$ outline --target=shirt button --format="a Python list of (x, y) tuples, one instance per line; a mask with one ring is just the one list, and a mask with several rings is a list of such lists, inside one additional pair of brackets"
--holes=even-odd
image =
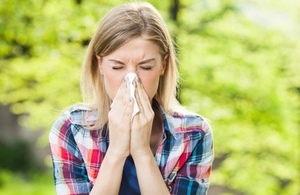
[(172, 187), (170, 186), (168, 186), (169, 192), (173, 191), (172, 190)]

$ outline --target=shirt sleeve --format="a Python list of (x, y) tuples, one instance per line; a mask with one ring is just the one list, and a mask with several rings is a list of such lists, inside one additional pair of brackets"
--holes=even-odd
[(65, 113), (59, 118), (55, 121), (53, 125), (49, 134), (49, 141), (50, 145), (53, 168), (54, 181), (57, 194), (60, 195), (88, 195), (91, 189), (91, 188), (84, 163), (77, 145), (75, 141), (74, 136), (71, 130), (71, 124), (69, 114)]
[(179, 195), (183, 194), (188, 195), (206, 195), (209, 187), (209, 182), (210, 174), (212, 169), (213, 155), (213, 141), (212, 132), (210, 127), (207, 121), (203, 120), (201, 133), (195, 134), (191, 137), (195, 137), (190, 142), (196, 142), (196, 144), (190, 144), (195, 146), (194, 147), (188, 148), (184, 155), (189, 156), (186, 162), (179, 170), (173, 182), (171, 193), (173, 195)]

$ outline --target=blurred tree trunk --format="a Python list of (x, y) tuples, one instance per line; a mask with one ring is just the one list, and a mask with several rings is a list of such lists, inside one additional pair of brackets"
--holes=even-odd
[(172, 2), (171, 0), (170, 11), (170, 16), (171, 20), (173, 20), (176, 24), (178, 21), (178, 14), (180, 10), (180, 1), (178, 0), (173, 0)]
[[(180, 9), (180, 1), (178, 0), (172, 0), (170, 6), (169, 12), (170, 18), (174, 24), (175, 24), (178, 29), (179, 26), (178, 16)], [(175, 44), (175, 48), (177, 56), (178, 56), (179, 50), (178, 52), (177, 41), (177, 34), (175, 30), (174, 32), (173, 39)], [(181, 102), (180, 97), (180, 83), (177, 89), (177, 99), (180, 103)]]

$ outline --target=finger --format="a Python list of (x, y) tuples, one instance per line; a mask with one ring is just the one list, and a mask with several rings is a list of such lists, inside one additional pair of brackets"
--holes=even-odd
[(144, 113), (144, 109), (141, 102), (142, 101), (140, 96), (140, 92), (139, 91), (141, 90), (139, 84), (139, 82), (135, 81), (136, 83), (135, 82), (136, 86), (135, 95), (136, 101), (138, 105), (140, 112), (138, 113)]
[(113, 102), (109, 113), (109, 118), (114, 119), (112, 120), (123, 121), (130, 121), (133, 110), (133, 103), (134, 102), (130, 101), (129, 90), (126, 86), (126, 84), (121, 84), (121, 85)]
[(115, 97), (111, 106), (111, 108), (113, 107), (117, 107), (117, 108), (121, 106), (122, 105), (126, 104), (126, 103), (129, 98), (129, 90), (126, 86), (126, 83), (124, 82), (122, 82), (119, 88)]
[(139, 106), (141, 111), (144, 113), (149, 112), (151, 110), (152, 110), (151, 104), (147, 94), (144, 89), (142, 84), (140, 83), (142, 82), (136, 82), (137, 88), (136, 92), (137, 100)]
[(133, 103), (134, 105), (133, 101), (132, 101), (128, 99), (126, 103), (124, 112), (123, 117), (125, 120), (126, 121), (130, 122), (128, 123), (131, 124), (131, 118), (133, 111)]

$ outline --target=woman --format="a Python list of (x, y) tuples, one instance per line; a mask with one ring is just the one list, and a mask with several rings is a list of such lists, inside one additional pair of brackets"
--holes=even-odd
[[(212, 133), (207, 121), (198, 115), (186, 111), (176, 102), (177, 70), (174, 46), (164, 22), (157, 10), (148, 3), (129, 3), (118, 6), (110, 11), (102, 20), (89, 45), (83, 65), (82, 76), (82, 88), (84, 103), (73, 106), (54, 122), (49, 136), (53, 165), (55, 183), (57, 194), (151, 194), (185, 194), (206, 194), (209, 186), (209, 179), (213, 158)], [(131, 83), (133, 87), (129, 87), (128, 73), (133, 75)], [(134, 109), (139, 109), (133, 116)]]

